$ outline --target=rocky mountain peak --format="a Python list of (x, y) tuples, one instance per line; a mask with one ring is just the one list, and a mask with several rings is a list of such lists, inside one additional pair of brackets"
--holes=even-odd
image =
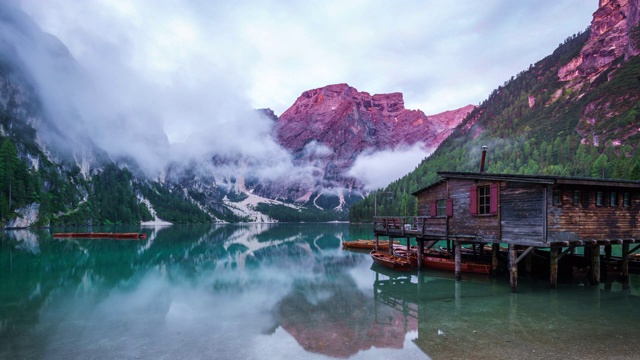
[(473, 105), (429, 117), (420, 110), (410, 110), (405, 108), (403, 94), (399, 92), (372, 95), (366, 92), (361, 92), (346, 84), (335, 84), (303, 92), (291, 107), (281, 115), (274, 128), (274, 134), (279, 143), (293, 153), (296, 159), (311, 159), (320, 163), (324, 170), (324, 179), (330, 183), (350, 188), (357, 187), (353, 180), (345, 175), (361, 153), (396, 149), (402, 146), (420, 143), (427, 149), (435, 149), (474, 107)]
[(579, 78), (593, 79), (603, 72), (616, 60), (622, 57), (627, 58), (640, 54), (640, 50), (636, 46), (631, 39), (631, 30), (637, 26), (640, 21), (640, 2), (636, 0), (600, 0), (599, 7), (593, 15), (590, 37), (578, 56), (558, 70), (558, 76), (563, 81), (569, 81)]

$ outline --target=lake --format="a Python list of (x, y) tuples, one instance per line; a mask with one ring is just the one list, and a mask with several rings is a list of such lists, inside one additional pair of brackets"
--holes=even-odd
[(369, 359), (565, 359), (640, 358), (640, 278), (632, 274), (628, 291), (617, 281), (593, 286), (575, 282), (561, 283), (556, 291), (549, 289), (548, 281), (520, 276), (518, 294), (510, 291), (508, 278), (463, 274), (463, 281), (456, 282), (451, 273), (431, 271), (395, 273), (373, 265), (368, 253), (343, 250), (340, 242), (372, 237), (371, 225), (329, 224), (246, 224), (238, 225), (175, 226), (159, 228), (96, 228), (92, 231), (145, 231), (147, 240), (73, 239), (54, 239), (49, 229), (8, 231), (1, 233), (0, 262), (0, 359), (317, 359), (338, 358)]

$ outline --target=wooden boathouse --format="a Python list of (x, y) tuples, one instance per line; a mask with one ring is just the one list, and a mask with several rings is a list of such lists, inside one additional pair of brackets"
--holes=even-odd
[(578, 247), (583, 247), (585, 257), (589, 264), (589, 278), (592, 283), (600, 283), (601, 247), (607, 255), (611, 255), (611, 245), (620, 243), (622, 250), (621, 275), (627, 278), (629, 273), (629, 256), (640, 247), (640, 181), (554, 176), (492, 174), (476, 172), (438, 172), (441, 180), (413, 193), (418, 199), (418, 217), (375, 217), (373, 225), (377, 244), (379, 236), (388, 236), (389, 240), (403, 238), (415, 238), (418, 245), (418, 260), (420, 268), (423, 251), (442, 239), (453, 245), (456, 279), (461, 279), (461, 245), (471, 244), (475, 248), (491, 244), (492, 271), (497, 270), (500, 244), (508, 244), (508, 266), (512, 291), (517, 289), (518, 264), (535, 250), (542, 249), (549, 251), (549, 267), (551, 288), (556, 288), (558, 275), (558, 262)]

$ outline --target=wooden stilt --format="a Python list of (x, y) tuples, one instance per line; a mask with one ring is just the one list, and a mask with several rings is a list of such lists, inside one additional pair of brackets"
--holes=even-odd
[(591, 275), (591, 283), (595, 285), (600, 283), (600, 247), (599, 245), (595, 245), (591, 247), (591, 265), (592, 263), (591, 270), (592, 268)]
[(517, 279), (518, 275), (517, 262), (517, 251), (515, 245), (509, 243), (509, 257), (510, 279), (510, 284), (512, 293), (517, 291)]
[(622, 274), (622, 285), (625, 290), (629, 289), (629, 263), (628, 259), (629, 253), (629, 244), (630, 243), (626, 242), (622, 244), (622, 270), (621, 268)]
[(457, 280), (461, 280), (461, 246), (459, 242), (455, 240), (454, 244), (455, 250), (455, 279)]
[(379, 238), (377, 234), (375, 236), (375, 250), (378, 251), (379, 245)]
[(533, 252), (532, 250), (525, 258), (525, 270), (528, 274), (532, 274), (532, 266), (533, 256)]
[(612, 253), (612, 246), (610, 244), (606, 244), (608, 245), (605, 245), (605, 257), (608, 261), (611, 257)]
[(493, 243), (492, 246), (492, 269), (491, 271), (494, 276), (497, 274), (498, 269), (498, 265), (499, 243)]
[(424, 251), (424, 240), (422, 239), (417, 239), (418, 249), (418, 270), (420, 271), (422, 268), (422, 258)]
[(389, 241), (388, 239), (389, 245), (389, 252), (390, 254), (394, 254), (393, 243), (393, 239), (390, 235), (389, 237)]
[(410, 238), (408, 236), (406, 239), (407, 248), (406, 249), (407, 260), (410, 260), (411, 254)]
[(553, 290), (557, 287), (558, 267), (558, 260), (560, 249), (557, 245), (552, 245), (550, 249), (550, 286)]

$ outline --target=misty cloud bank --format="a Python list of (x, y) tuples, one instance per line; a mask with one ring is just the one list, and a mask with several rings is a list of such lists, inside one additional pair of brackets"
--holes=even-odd
[[(248, 175), (267, 181), (286, 178), (292, 181), (313, 182), (315, 168), (306, 166), (294, 166), (292, 156), (274, 141), (271, 135), (273, 122), (250, 107), (249, 102), (224, 68), (216, 68), (215, 61), (194, 60), (184, 64), (185, 69), (169, 69), (159, 77), (153, 77), (149, 71), (143, 71), (130, 55), (133, 46), (142, 46), (127, 36), (127, 31), (142, 30), (131, 28), (106, 14), (101, 25), (109, 24), (113, 31), (102, 34), (92, 33), (88, 27), (78, 29), (87, 33), (84, 54), (78, 63), (62, 42), (52, 36), (42, 32), (34, 22), (15, 5), (0, 4), (0, 49), (4, 59), (19, 69), (33, 85), (42, 103), (46, 118), (39, 122), (38, 131), (48, 142), (73, 153), (92, 142), (108, 152), (112, 158), (133, 158), (148, 175), (153, 176), (163, 171), (170, 162), (199, 163), (198, 167), (216, 174), (238, 176)], [(219, 169), (210, 162), (213, 157), (218, 158)], [(232, 170), (224, 162), (235, 165)]]
[(393, 150), (382, 151), (371, 153), (366, 153), (359, 156), (352, 167), (347, 174), (361, 180), (365, 185), (365, 190), (373, 190), (385, 187), (395, 180), (415, 169), (420, 163), (423, 160), (431, 154), (432, 150), (427, 150), (421, 143), (417, 143), (409, 147), (404, 147)]

